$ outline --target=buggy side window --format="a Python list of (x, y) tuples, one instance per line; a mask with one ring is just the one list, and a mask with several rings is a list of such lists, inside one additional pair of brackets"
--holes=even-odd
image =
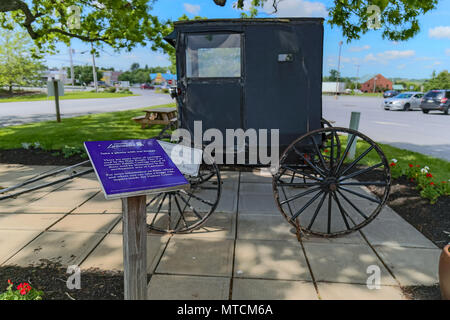
[(186, 65), (186, 73), (188, 78), (232, 78), (241, 76), (241, 34), (199, 34), (195, 35), (187, 35)]

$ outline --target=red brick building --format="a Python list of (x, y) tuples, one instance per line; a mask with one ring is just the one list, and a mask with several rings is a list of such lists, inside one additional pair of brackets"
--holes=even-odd
[(373, 91), (379, 92), (388, 90), (392, 90), (393, 83), (389, 80), (380, 74), (376, 74), (378, 75), (371, 76), (371, 78), (361, 84), (361, 91), (366, 92), (375, 92)]

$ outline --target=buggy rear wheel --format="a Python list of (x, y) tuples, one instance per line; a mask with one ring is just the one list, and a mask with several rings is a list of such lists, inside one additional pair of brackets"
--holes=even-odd
[[(379, 146), (368, 137), (357, 131), (345, 128), (331, 127), (312, 131), (295, 140), (282, 154), (278, 171), (273, 178), (273, 188), (275, 200), (280, 211), (291, 224), (306, 233), (327, 237), (339, 236), (353, 232), (365, 226), (379, 214), (387, 200), (389, 194), (391, 177), (388, 161)], [(349, 157), (352, 148), (356, 146), (356, 152), (354, 160)]]
[(220, 199), (221, 191), (221, 179), (218, 167), (215, 163), (208, 164), (203, 162), (200, 166), (199, 172), (197, 176), (184, 175), (190, 183), (189, 189), (168, 192), (151, 195), (147, 204), (147, 226), (150, 231), (155, 231), (161, 233), (184, 233), (192, 231), (202, 226), (207, 220), (216, 208)]

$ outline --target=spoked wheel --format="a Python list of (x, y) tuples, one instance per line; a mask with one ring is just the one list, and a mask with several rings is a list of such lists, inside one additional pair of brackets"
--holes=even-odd
[(210, 164), (202, 163), (197, 177), (184, 175), (190, 183), (190, 188), (186, 190), (182, 190), (151, 195), (147, 204), (147, 226), (149, 230), (155, 231), (161, 233), (184, 233), (192, 231), (202, 226), (217, 207), (221, 193), (221, 181), (219, 169), (215, 163)]
[[(365, 226), (377, 216), (386, 202), (389, 194), (391, 177), (388, 162), (383, 152), (371, 139), (357, 131), (345, 128), (333, 127), (311, 131), (293, 142), (282, 154), (278, 171), (273, 178), (273, 189), (276, 202), (281, 212), (289, 222), (302, 231), (306, 233), (327, 237), (339, 236), (353, 232)], [(350, 160), (351, 150), (357, 142), (355, 158)], [(371, 193), (369, 189), (376, 192)]]

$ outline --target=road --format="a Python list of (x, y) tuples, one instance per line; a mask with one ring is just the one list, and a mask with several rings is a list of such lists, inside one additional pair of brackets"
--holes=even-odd
[[(155, 93), (150, 90), (132, 89), (134, 93), (140, 94), (140, 96), (134, 96), (119, 98), (85, 99), (75, 100), (60, 100), (60, 110), (63, 118), (96, 113), (115, 111), (121, 111), (170, 103), (174, 102), (169, 95)], [(46, 101), (22, 102), (0, 103), (0, 127), (33, 122), (55, 119), (55, 101), (50, 99)]]
[[(424, 114), (419, 111), (404, 112), (400, 111), (385, 111), (381, 106), (382, 98), (366, 97), (343, 96), (336, 99), (332, 96), (323, 96), (323, 115), (325, 119), (336, 121), (335, 126), (348, 127), (352, 110), (361, 112), (359, 131), (367, 135), (372, 139), (379, 142), (445, 159), (450, 161), (450, 116), (446, 116), (441, 113)], [(135, 92), (142, 96), (108, 99), (60, 100), (62, 116), (66, 117), (103, 112), (117, 111), (164, 104), (174, 102), (167, 94), (156, 94), (152, 91), (136, 89)], [(17, 124), (54, 119), (55, 115), (54, 101), (4, 103), (0, 103), (0, 127)]]
[(332, 125), (337, 126), (349, 127), (351, 111), (361, 112), (359, 131), (365, 134), (375, 141), (382, 143), (386, 143), (397, 147), (418, 152), (445, 159), (450, 161), (450, 116), (443, 115), (442, 113), (434, 113), (424, 114), (420, 111), (412, 111), (408, 112), (398, 111), (385, 111), (381, 106), (382, 98), (364, 97), (344, 96), (340, 97), (336, 100), (333, 96), (323, 96), (323, 117), (328, 120), (337, 121)]

